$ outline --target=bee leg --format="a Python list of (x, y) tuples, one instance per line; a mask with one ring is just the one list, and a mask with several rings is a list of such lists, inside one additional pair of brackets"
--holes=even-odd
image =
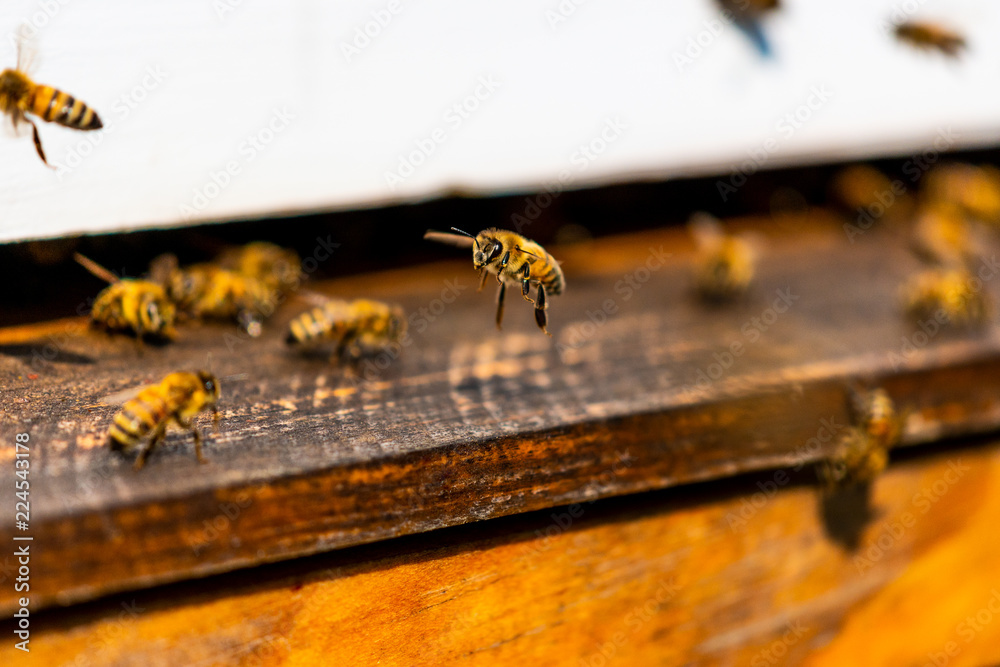
[(497, 273), (497, 279), (499, 284), (503, 287), (503, 279), (502, 275), (504, 270), (505, 270), (510, 258), (510, 250), (500, 259), (499, 267)]
[(529, 297), (530, 281), (530, 265), (526, 262), (521, 270), (522, 276), (522, 297), (530, 303), (534, 304), (536, 302)]
[(25, 117), (25, 119), (32, 127), (33, 140), (37, 153), (45, 165), (50, 168), (54, 169), (56, 168), (48, 163), (42, 146), (40, 136), (36, 124), (31, 120)]
[(337, 346), (334, 355), (339, 362), (349, 358), (348, 351), (354, 347), (358, 337), (358, 332), (355, 330), (346, 331)]
[(497, 302), (496, 325), (498, 330), (502, 330), (501, 323), (503, 318), (504, 302), (506, 283), (501, 282), (497, 298)]
[(175, 417), (176, 422), (183, 428), (190, 431), (194, 437), (196, 457), (199, 463), (204, 464), (208, 462), (204, 457), (202, 451), (202, 437), (198, 428), (190, 422), (184, 423), (179, 417)]
[(551, 337), (552, 334), (548, 332), (546, 327), (547, 323), (545, 289), (543, 285), (539, 284), (538, 286), (537, 297), (535, 304), (535, 318), (538, 325), (545, 334)]
[(484, 267), (480, 273), (480, 283), (477, 291), (482, 291), (485, 284), (488, 273)]
[(167, 425), (167, 421), (162, 421), (157, 427), (149, 441), (148, 445), (140, 452), (134, 466), (134, 470), (138, 471), (143, 468), (147, 460), (159, 443), (164, 437)]

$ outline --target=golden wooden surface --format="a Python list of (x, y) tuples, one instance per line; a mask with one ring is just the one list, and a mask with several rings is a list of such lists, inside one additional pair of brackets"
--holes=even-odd
[[(832, 539), (818, 489), (808, 484), (808, 471), (783, 470), (492, 521), (208, 579), (132, 593), (37, 617), (30, 664), (61, 665), (589, 665), (809, 665), (813, 667), (924, 665), (946, 653), (949, 667), (1000, 664), (1000, 541), (995, 530), (1000, 512), (1000, 442), (909, 455), (894, 464), (872, 489), (873, 520), (863, 528), (856, 550)], [(14, 665), (16, 656), (8, 643), (0, 647), (0, 663)], [(841, 498), (842, 520), (857, 515), (848, 498)]]

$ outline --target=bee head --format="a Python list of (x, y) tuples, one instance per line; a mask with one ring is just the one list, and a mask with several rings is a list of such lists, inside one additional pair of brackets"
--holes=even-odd
[(474, 250), (474, 266), (477, 270), (482, 268), (496, 260), (504, 251), (503, 243), (494, 237), (482, 231), (475, 239)]
[(212, 374), (206, 371), (198, 371), (197, 374), (203, 388), (209, 397), (208, 404), (214, 404), (217, 400), (220, 394), (218, 379)]

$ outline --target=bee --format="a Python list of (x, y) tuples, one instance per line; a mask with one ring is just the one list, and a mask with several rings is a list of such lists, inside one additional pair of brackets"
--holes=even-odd
[(818, 466), (819, 477), (832, 488), (872, 481), (887, 468), (889, 450), (898, 444), (902, 433), (903, 417), (897, 412), (892, 400), (884, 390), (878, 389), (871, 391), (852, 391), (852, 401), (854, 424), (848, 428), (839, 440), (831, 457)]
[(174, 326), (176, 309), (161, 285), (153, 281), (134, 279), (120, 279), (106, 269), (79, 253), (75, 253), (75, 260), (94, 275), (111, 284), (97, 295), (91, 310), (91, 321), (111, 332), (132, 332), (140, 343), (144, 337), (171, 340), (177, 335)]
[[(516, 233), (496, 228), (489, 228), (474, 236), (456, 228), (450, 228), (457, 234), (429, 231), (423, 235), (425, 239), (462, 247), (472, 247), (474, 268), (480, 272), (480, 292), (484, 285), (488, 274), (496, 275), (499, 286), (497, 301), (496, 326), (500, 330), (503, 316), (505, 291), (507, 282), (520, 283), (523, 299), (533, 304), (536, 323), (545, 334), (551, 336), (547, 330), (546, 295), (560, 295), (564, 289), (564, 277), (558, 262), (538, 244)], [(536, 300), (530, 299), (529, 292), (532, 284), (537, 285)]]
[(705, 214), (697, 214), (690, 221), (688, 227), (698, 247), (695, 263), (694, 278), (697, 292), (706, 300), (716, 302), (731, 300), (745, 293), (753, 279), (756, 271), (757, 252), (754, 239), (747, 236), (735, 236), (726, 234), (717, 220)]
[(981, 252), (985, 242), (981, 237), (980, 230), (969, 221), (958, 206), (946, 202), (932, 203), (920, 209), (914, 228), (912, 246), (917, 255), (929, 263), (945, 266), (961, 267), (975, 260)]
[(895, 27), (895, 34), (898, 39), (918, 48), (927, 49), (936, 49), (949, 56), (954, 57), (967, 46), (964, 37), (958, 33), (934, 23), (909, 21), (900, 24)]
[(830, 189), (830, 199), (847, 214), (860, 219), (864, 217), (884, 218), (889, 223), (906, 217), (912, 205), (912, 198), (902, 191), (900, 183), (895, 184), (879, 170), (868, 165), (860, 164), (848, 167), (838, 172), (832, 182)]
[(0, 72), (0, 111), (10, 116), (13, 125), (16, 131), (22, 121), (31, 126), (33, 139), (37, 154), (45, 164), (49, 167), (41, 142), (37, 126), (27, 114), (31, 114), (44, 121), (51, 122), (76, 130), (88, 131), (101, 129), (103, 125), (97, 113), (83, 102), (64, 92), (50, 86), (37, 84), (33, 82), (26, 72), (29, 68), (23, 42), (18, 47), (17, 63), (15, 68), (8, 68)]
[(220, 394), (219, 383), (215, 376), (205, 371), (192, 372), (177, 372), (167, 375), (160, 383), (142, 389), (137, 396), (126, 402), (114, 418), (108, 433), (108, 443), (112, 450), (127, 453), (139, 444), (142, 439), (152, 433), (146, 446), (139, 454), (134, 465), (136, 470), (141, 469), (155, 448), (164, 437), (167, 428), (172, 422), (194, 434), (196, 457), (201, 464), (206, 462), (202, 453), (202, 436), (192, 420), (199, 412), (212, 409), (215, 424), (218, 420), (217, 402)]
[(991, 166), (983, 166), (979, 167), (967, 164), (952, 164), (938, 167), (930, 171), (924, 179), (923, 192), (926, 198), (932, 202), (957, 206), (967, 215), (975, 219), (995, 225), (1000, 223), (1000, 170)]
[(224, 268), (244, 276), (258, 280), (276, 292), (283, 292), (296, 287), (302, 278), (301, 260), (295, 252), (267, 242), (253, 242), (246, 245), (226, 251), (219, 256), (215, 263)]
[(977, 279), (964, 268), (927, 270), (913, 277), (902, 289), (902, 298), (907, 313), (913, 318), (919, 320), (939, 317), (942, 313), (950, 324), (965, 327), (981, 325), (987, 321), (991, 315), (992, 309), (982, 289), (974, 287), (974, 283)]
[(290, 321), (286, 338), (286, 344), (304, 350), (331, 343), (336, 345), (335, 358), (355, 358), (376, 353), (400, 341), (407, 331), (407, 321), (402, 307), (371, 300), (358, 299), (353, 301), (326, 299), (322, 304), (302, 313)]

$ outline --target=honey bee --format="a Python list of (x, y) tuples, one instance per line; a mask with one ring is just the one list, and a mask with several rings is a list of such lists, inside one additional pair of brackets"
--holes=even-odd
[[(501, 329), (503, 314), (506, 283), (520, 283), (523, 299), (533, 304), (536, 323), (545, 334), (551, 336), (547, 329), (546, 300), (547, 294), (558, 295), (564, 291), (564, 277), (558, 262), (538, 244), (516, 233), (496, 228), (489, 228), (474, 236), (456, 228), (451, 229), (457, 234), (429, 231), (423, 235), (425, 239), (461, 247), (473, 247), (474, 268), (480, 272), (480, 292), (484, 285), (488, 274), (495, 275), (499, 284), (496, 319), (497, 328)], [(528, 295), (532, 284), (537, 286), (536, 299), (532, 300)]]
[(755, 240), (745, 235), (741, 237), (726, 234), (717, 220), (705, 214), (696, 214), (689, 223), (688, 227), (698, 247), (695, 263), (694, 275), (696, 290), (706, 300), (716, 302), (731, 300), (745, 293), (753, 279), (756, 271), (757, 250)]
[(29, 68), (24, 43), (19, 43), (18, 48), (17, 63), (15, 68), (8, 68), (0, 72), (0, 111), (10, 116), (13, 125), (16, 131), (22, 121), (31, 126), (34, 144), (38, 155), (45, 165), (49, 166), (41, 142), (37, 126), (27, 114), (31, 114), (44, 121), (51, 122), (76, 130), (88, 131), (101, 129), (103, 125), (97, 113), (83, 102), (66, 93), (47, 85), (35, 84), (26, 72)]
[(818, 466), (819, 475), (831, 488), (872, 481), (887, 468), (889, 450), (898, 444), (902, 433), (903, 417), (898, 414), (892, 400), (883, 389), (864, 392), (852, 392), (852, 401), (854, 424), (847, 429), (838, 442), (832, 456)]
[(914, 319), (936, 318), (943, 315), (948, 323), (960, 327), (978, 326), (984, 324), (991, 317), (992, 309), (981, 286), (977, 289), (973, 284), (978, 280), (964, 268), (927, 270), (915, 276), (903, 287), (902, 297), (906, 311)]
[(168, 426), (172, 422), (194, 434), (196, 457), (201, 464), (206, 462), (202, 453), (202, 436), (191, 420), (199, 413), (209, 409), (213, 411), (214, 421), (218, 422), (217, 402), (220, 392), (218, 380), (210, 373), (203, 371), (191, 372), (177, 372), (169, 374), (158, 384), (144, 388), (133, 398), (125, 403), (121, 410), (116, 414), (108, 433), (108, 443), (113, 451), (129, 452), (146, 436), (152, 433), (147, 445), (139, 454), (134, 465), (136, 470), (141, 469), (155, 448), (164, 437)]
[(936, 49), (949, 56), (954, 57), (966, 46), (965, 38), (958, 33), (934, 23), (909, 21), (896, 25), (895, 34), (897, 38), (916, 47), (924, 49)]
[(134, 279), (120, 279), (106, 269), (79, 253), (75, 253), (75, 259), (94, 275), (110, 283), (96, 298), (91, 310), (91, 321), (111, 332), (132, 332), (140, 343), (144, 337), (171, 340), (177, 335), (174, 326), (176, 310), (162, 286), (153, 281)]
[(961, 267), (970, 263), (981, 253), (984, 243), (977, 227), (967, 219), (960, 208), (954, 204), (943, 202), (937, 203), (933, 202), (921, 208), (915, 224), (912, 241), (913, 249), (921, 258), (930, 263), (945, 266)]
[(860, 220), (870, 220), (874, 218), (883, 218), (888, 222), (893, 222), (906, 217), (912, 207), (912, 198), (904, 190), (901, 182), (895, 183), (877, 169), (868, 165), (860, 164), (847, 167), (836, 174), (830, 188), (830, 199), (847, 214)]
[(967, 215), (975, 219), (995, 225), (1000, 222), (1000, 170), (991, 166), (983, 166), (979, 167), (967, 164), (951, 164), (938, 167), (930, 171), (924, 179), (923, 192), (926, 198), (933, 202), (957, 206)]
[(266, 242), (253, 242), (243, 246), (225, 251), (215, 261), (220, 267), (259, 281), (277, 292), (283, 292), (296, 287), (302, 278), (301, 260), (294, 251)]
[(286, 344), (305, 350), (332, 343), (336, 345), (335, 358), (355, 358), (376, 353), (401, 340), (407, 330), (407, 320), (401, 307), (376, 301), (363, 299), (351, 301), (328, 299), (319, 305), (296, 316), (289, 324)]

